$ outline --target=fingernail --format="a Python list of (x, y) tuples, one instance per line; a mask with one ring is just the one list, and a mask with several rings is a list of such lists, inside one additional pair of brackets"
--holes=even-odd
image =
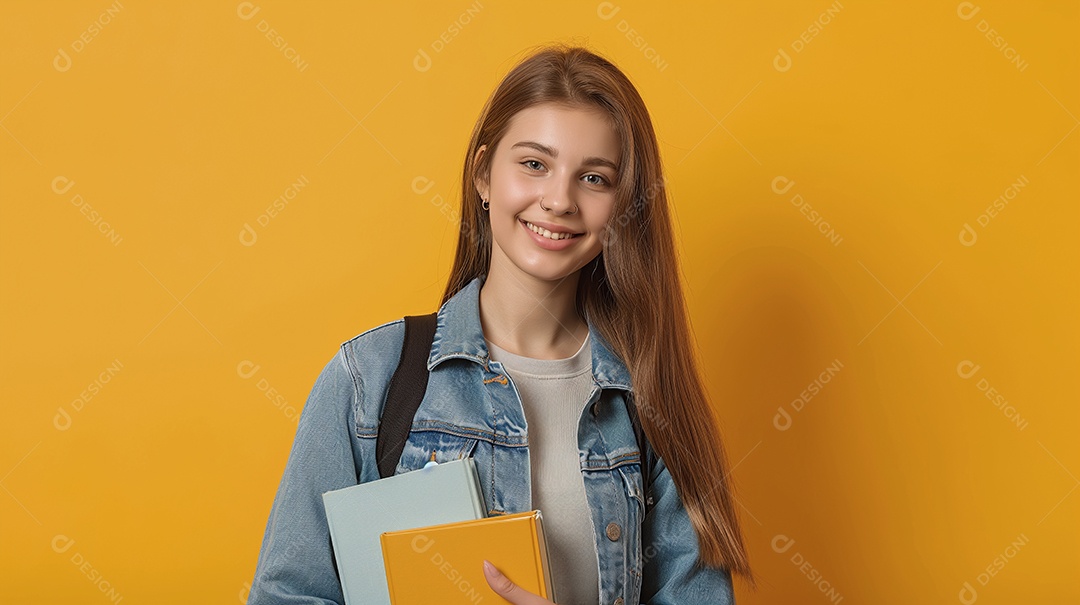
[(498, 572), (494, 566), (488, 561), (484, 559), (484, 568), (485, 572), (494, 575), (496, 575)]

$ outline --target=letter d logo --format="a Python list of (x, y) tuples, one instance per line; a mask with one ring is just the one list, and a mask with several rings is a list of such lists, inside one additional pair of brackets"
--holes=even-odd
[(971, 19), (980, 11), (980, 7), (976, 6), (971, 2), (961, 2), (957, 8), (957, 13), (960, 19), (967, 21)]
[(411, 184), (413, 192), (417, 194), (424, 194), (434, 186), (434, 182), (423, 176), (418, 176), (413, 179)]
[(56, 176), (52, 182), (52, 189), (57, 194), (65, 194), (75, 183), (63, 176)]
[(958, 237), (961, 244), (967, 246), (971, 246), (975, 244), (977, 240), (977, 234), (971, 226), (966, 222)]
[(789, 55), (782, 49), (778, 49), (778, 52), (773, 62), (775, 69), (780, 72), (787, 72), (792, 66), (792, 61)]
[(248, 360), (244, 360), (239, 363), (237, 369), (238, 375), (242, 378), (247, 379), (255, 375), (255, 373), (262, 367)]
[(982, 367), (969, 360), (964, 360), (957, 365), (957, 374), (962, 378), (967, 379), (973, 376), (973, 375)]
[(64, 72), (70, 69), (72, 65), (72, 61), (69, 55), (62, 49), (58, 49), (58, 53), (54, 59), (53, 64), (55, 69), (60, 72)]
[(783, 407), (779, 407), (777, 413), (774, 417), (773, 423), (776, 428), (781, 431), (784, 431), (790, 428), (792, 424), (792, 420), (790, 415)]
[[(794, 182), (789, 180), (786, 176), (778, 176), (773, 179), (771, 184), (773, 192), (777, 194), (785, 194), (794, 184)], [(780, 185), (782, 183), (787, 184), (781, 188)]]
[(600, 19), (605, 20), (610, 20), (619, 12), (620, 8), (611, 2), (601, 2), (597, 8), (597, 14)]
[(960, 591), (958, 597), (960, 602), (964, 605), (971, 605), (975, 603), (977, 599), (977, 592), (969, 583), (965, 581), (963, 586)]
[(62, 534), (58, 534), (53, 539), (51, 543), (53, 550), (58, 553), (64, 553), (72, 547), (75, 541)]
[(773, 550), (778, 553), (783, 553), (789, 550), (793, 545), (795, 541), (782, 534), (778, 534), (773, 539), (771, 543)]
[(257, 240), (257, 234), (253, 228), (246, 222), (238, 237), (241, 244), (245, 246), (253, 246)]
[(243, 20), (249, 20), (255, 16), (261, 8), (256, 6), (251, 2), (241, 2), (237, 7), (237, 16)]
[(420, 553), (426, 552), (434, 544), (434, 540), (423, 534), (418, 534), (411, 542), (411, 546), (415, 552)]
[(422, 49), (418, 49), (417, 55), (414, 57), (413, 66), (418, 72), (427, 72), (432, 66), (432, 60), (428, 54)]

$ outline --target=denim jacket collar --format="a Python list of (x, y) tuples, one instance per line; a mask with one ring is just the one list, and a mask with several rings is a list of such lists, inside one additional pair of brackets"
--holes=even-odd
[[(442, 305), (437, 315), (437, 325), (427, 365), (429, 371), (446, 359), (464, 358), (486, 366), (489, 356), (479, 316), (479, 294), (485, 276), (477, 276)], [(593, 323), (588, 322), (591, 343), (592, 369), (594, 381), (602, 388), (612, 388), (632, 391), (629, 372), (622, 360), (613, 352), (608, 343), (601, 335)]]

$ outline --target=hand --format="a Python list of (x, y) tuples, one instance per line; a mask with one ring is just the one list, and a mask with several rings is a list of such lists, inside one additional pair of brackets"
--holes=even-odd
[(485, 559), (484, 574), (490, 587), (498, 594), (514, 605), (555, 605), (553, 602), (519, 587), (487, 561)]

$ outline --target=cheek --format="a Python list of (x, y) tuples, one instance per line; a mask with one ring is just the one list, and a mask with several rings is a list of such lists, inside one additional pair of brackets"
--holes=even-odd
[(614, 200), (609, 200), (605, 208), (596, 213), (593, 217), (590, 217), (590, 229), (596, 232), (603, 232), (611, 222), (615, 219)]
[[(522, 206), (515, 199), (504, 194), (497, 198), (497, 202), (492, 202), (492, 209), (487, 213), (493, 236), (503, 239), (515, 237), (519, 228), (518, 217), (522, 212)], [(491, 197), (495, 198), (499, 194), (493, 190)]]
[(503, 199), (515, 201), (530, 194), (531, 189), (529, 179), (519, 171), (511, 169), (506, 169), (499, 172), (497, 180), (493, 180), (493, 195), (498, 195)]

